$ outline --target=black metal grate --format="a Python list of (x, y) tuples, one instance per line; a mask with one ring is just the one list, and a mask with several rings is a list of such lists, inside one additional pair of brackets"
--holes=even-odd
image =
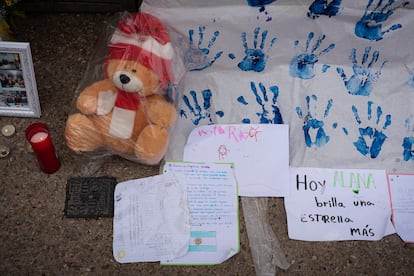
[(66, 189), (66, 200), (64, 213), (66, 217), (73, 218), (86, 218), (109, 217), (113, 217), (114, 211), (114, 191), (117, 183), (115, 177), (80, 177), (78, 178), (72, 178), (68, 179)]

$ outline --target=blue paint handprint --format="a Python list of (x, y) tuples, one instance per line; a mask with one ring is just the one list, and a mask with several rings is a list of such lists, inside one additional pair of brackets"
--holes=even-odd
[(373, 41), (377, 41), (381, 40), (386, 33), (396, 30), (403, 26), (400, 24), (395, 24), (388, 28), (389, 29), (383, 30), (382, 24), (389, 19), (396, 9), (407, 6), (409, 3), (409, 1), (405, 1), (393, 7), (392, 6), (395, 2), (395, 0), (388, 0), (388, 2), (381, 0), (379, 0), (377, 4), (372, 11), (369, 12), (368, 10), (374, 2), (373, 0), (369, 0), (364, 13), (360, 20), (356, 23), (355, 28), (355, 35), (361, 38), (367, 39)]
[(266, 42), (268, 31), (264, 30), (261, 35), (261, 41), (258, 46), (258, 38), (260, 30), (260, 26), (254, 29), (254, 35), (253, 48), (249, 48), (247, 44), (246, 32), (243, 32), (241, 36), (244, 49), (245, 56), (241, 62), (238, 65), (239, 68), (244, 71), (252, 71), (259, 72), (264, 71), (268, 57), (267, 53), (276, 42), (276, 38), (272, 38), (272, 39), (267, 50), (265, 52), (264, 47)]
[(405, 161), (414, 160), (414, 149), (413, 151), (414, 143), (414, 136), (410, 136), (412, 137), (405, 137), (403, 140), (403, 145), (402, 143), (403, 149), (403, 157)]
[(203, 47), (205, 28), (204, 26), (199, 26), (198, 39), (197, 45), (195, 45), (193, 37), (194, 35), (194, 30), (192, 29), (189, 30), (189, 47), (184, 54), (184, 61), (186, 68), (190, 71), (200, 71), (212, 66), (214, 62), (216, 62), (218, 58), (222, 55), (223, 51), (217, 52), (214, 57), (210, 57), (210, 50), (216, 41), (219, 35), (219, 31), (215, 31), (212, 36), (206, 47)]
[[(203, 110), (200, 105), (195, 91), (190, 91), (190, 94), (193, 101), (193, 106), (190, 102), (190, 99), (185, 95), (183, 96), (183, 100), (193, 118), (191, 119), (194, 125), (198, 125), (201, 120), (207, 120), (209, 125), (213, 123), (210, 112), (212, 92), (208, 89), (201, 91), (203, 99)], [(180, 117), (189, 118), (185, 110), (181, 109), (180, 112)], [(223, 117), (224, 113), (222, 111), (218, 111), (214, 113), (219, 117)]]
[(334, 0), (329, 3), (328, 4), (328, 0), (315, 0), (311, 5), (307, 14), (308, 17), (314, 19), (320, 16), (321, 15), (325, 15), (330, 17), (338, 14), (342, 0)]
[[(296, 112), (299, 118), (304, 120), (303, 131), (304, 131), (305, 141), (307, 147), (311, 147), (313, 145), (320, 147), (328, 143), (330, 138), (325, 132), (324, 127), (324, 123), (322, 120), (316, 119), (316, 103), (318, 99), (316, 95), (306, 96), (306, 101), (307, 113), (305, 117), (304, 116), (301, 107), (296, 107)], [(324, 119), (328, 116), (333, 103), (333, 99), (329, 99), (326, 107), (324, 111), (323, 117)], [(310, 131), (314, 131), (312, 130), (316, 130), (316, 136), (312, 139)], [(311, 98), (315, 103), (315, 105), (311, 107), (310, 104)], [(311, 109), (315, 110), (312, 114)]]
[(278, 0), (247, 0), (247, 3), (249, 6), (256, 7), (267, 5), (272, 3)]
[[(271, 98), (271, 104), (270, 102), (273, 118), (268, 118), (270, 114), (266, 107), (266, 104), (269, 103), (269, 98), (267, 94), (267, 91), (264, 85), (261, 83), (258, 84), (261, 94), (260, 96), (254, 81), (250, 83), (251, 88), (256, 100), (257, 104), (261, 107), (261, 111), (255, 114), (259, 117), (260, 123), (265, 124), (283, 124), (282, 116), (279, 109), (276, 104), (279, 94), (279, 90), (278, 86), (274, 85), (269, 87), (270, 92), (273, 94)], [(248, 105), (248, 103), (243, 96), (239, 96), (237, 101), (244, 105)], [(252, 121), (248, 118), (243, 118), (242, 123), (249, 123)]]
[[(382, 117), (383, 112), (381, 106), (378, 106), (376, 112), (375, 126), (358, 127), (359, 135), (358, 140), (353, 143), (356, 149), (364, 156), (369, 155), (373, 159), (377, 157), (381, 151), (383, 145), (387, 138), (387, 137), (383, 132), (387, 127), (391, 125), (391, 115), (389, 114), (385, 116), (385, 121), (383, 127), (379, 127), (379, 124)], [(356, 122), (361, 126), (362, 122), (357, 109), (353, 104), (352, 109)], [(367, 114), (368, 114), (367, 118), (369, 122), (373, 119), (372, 114), (372, 101), (368, 101)], [(345, 134), (348, 135), (348, 130), (344, 129)]]
[(375, 50), (372, 55), (372, 59), (368, 62), (368, 58), (371, 50), (371, 46), (365, 48), (364, 53), (362, 59), (361, 65), (358, 65), (356, 57), (356, 49), (354, 48), (352, 49), (351, 54), (349, 58), (353, 65), (353, 75), (348, 79), (343, 69), (337, 66), (337, 71), (343, 80), (349, 94), (354, 95), (369, 96), (372, 90), (373, 83), (378, 79), (381, 74), (381, 70), (388, 61), (383, 61), (380, 67), (374, 74), (371, 70), (373, 65), (378, 61), (379, 55), (379, 51)]
[(408, 117), (405, 122), (405, 125), (407, 129), (411, 136), (404, 137), (402, 147), (403, 145), (403, 157), (404, 161), (408, 161), (410, 160), (414, 161), (414, 135), (413, 137), (414, 131), (414, 126), (411, 125), (411, 121)]
[[(314, 65), (317, 63), (320, 56), (327, 53), (335, 47), (335, 44), (333, 43), (319, 53), (315, 53), (322, 43), (326, 36), (325, 35), (321, 35), (318, 37), (316, 42), (310, 50), (309, 52), (310, 41), (314, 38), (314, 33), (310, 32), (307, 37), (306, 44), (305, 52), (297, 55), (292, 58), (290, 65), (290, 75), (293, 77), (297, 77), (303, 79), (310, 79), (315, 76), (314, 69)], [(294, 43), (296, 49), (298, 47), (299, 41), (297, 39)]]

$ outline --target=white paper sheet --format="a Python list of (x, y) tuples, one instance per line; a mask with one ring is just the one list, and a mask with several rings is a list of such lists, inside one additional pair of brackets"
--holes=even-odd
[(238, 253), (240, 245), (239, 238), (239, 228), (238, 207), (237, 184), (233, 171), (233, 164), (193, 163), (167, 161), (163, 168), (163, 173), (167, 175), (171, 174), (175, 174), (185, 178), (187, 182), (188, 197), (191, 219), (191, 239), (187, 254), (178, 258), (164, 258), (161, 263), (168, 265), (186, 264), (199, 265), (219, 264)]
[(357, 240), (380, 240), (384, 236), (395, 232), (391, 220), (391, 210), (387, 185), (387, 178), (384, 170), (336, 169), (306, 168), (291, 168), (290, 196), (285, 198), (285, 206), (287, 214), (288, 230), (289, 238), (294, 239), (312, 241)]
[(391, 199), (393, 223), (397, 233), (401, 238), (403, 240), (408, 243), (414, 243), (414, 174), (388, 174), (388, 181)]
[(289, 190), (289, 134), (287, 125), (265, 124), (249, 124), (227, 125), (218, 124), (212, 125), (201, 126), (193, 130), (190, 134), (184, 149), (184, 160), (188, 161), (201, 162), (205, 161), (214, 162), (233, 162), (235, 165), (235, 172), (239, 187), (238, 192), (239, 196), (284, 196), (288, 194)]
[(116, 261), (121, 263), (140, 262), (152, 262), (177, 257), (186, 254), (190, 239), (190, 220), (186, 189), (186, 182), (173, 174), (162, 175), (139, 179), (118, 183), (114, 193), (115, 199), (113, 229), (113, 255)]

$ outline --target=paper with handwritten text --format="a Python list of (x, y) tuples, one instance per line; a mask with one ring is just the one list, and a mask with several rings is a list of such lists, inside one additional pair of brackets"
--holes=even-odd
[(233, 171), (233, 165), (228, 163), (224, 164), (179, 162), (167, 161), (163, 167), (163, 173), (167, 175), (174, 174), (178, 175), (186, 180), (187, 184), (188, 203), (190, 211), (191, 221), (190, 242), (187, 253), (183, 256), (177, 258), (163, 259), (160, 264), (171, 265), (183, 264), (191, 265), (207, 265), (218, 264), (223, 262), (239, 252), (239, 230), (238, 207), (237, 184)]
[(290, 196), (285, 198), (285, 206), (287, 214), (288, 230), (289, 237), (293, 239), (311, 241), (358, 240), (379, 240), (386, 235), (395, 233), (391, 220), (391, 211), (385, 171), (380, 170), (302, 168), (291, 167)]
[(397, 233), (405, 242), (410, 243), (414, 243), (414, 174), (389, 174), (388, 177), (388, 181), (391, 199), (393, 223), (395, 227)]
[(121, 263), (142, 262), (154, 262), (162, 259), (179, 257), (185, 254), (190, 240), (189, 236), (190, 230), (190, 218), (186, 192), (187, 188), (186, 183), (183, 179), (172, 174), (168, 175), (159, 175), (145, 178), (135, 179), (123, 182), (117, 184), (114, 194), (115, 199), (114, 208), (113, 237), (113, 253), (115, 260)]
[(201, 162), (205, 161), (216, 162), (233, 162), (235, 166), (236, 177), (238, 181), (240, 196), (284, 196), (288, 194), (289, 172), (289, 148), (288, 125), (258, 124), (240, 125), (225, 125), (219, 124), (213, 125), (201, 126), (193, 130), (190, 134), (184, 149), (184, 161), (190, 161)]

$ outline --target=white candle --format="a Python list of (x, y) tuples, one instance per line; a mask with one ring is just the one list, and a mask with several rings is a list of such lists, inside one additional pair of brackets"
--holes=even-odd
[(8, 156), (10, 152), (10, 148), (9, 147), (4, 145), (0, 145), (0, 158), (3, 158)]
[(48, 137), (48, 133), (44, 132), (39, 132), (35, 134), (31, 137), (30, 142), (33, 143), (38, 143), (43, 141)]
[(12, 136), (15, 132), (15, 127), (12, 125), (7, 125), (3, 127), (1, 131), (3, 135), (7, 137)]

